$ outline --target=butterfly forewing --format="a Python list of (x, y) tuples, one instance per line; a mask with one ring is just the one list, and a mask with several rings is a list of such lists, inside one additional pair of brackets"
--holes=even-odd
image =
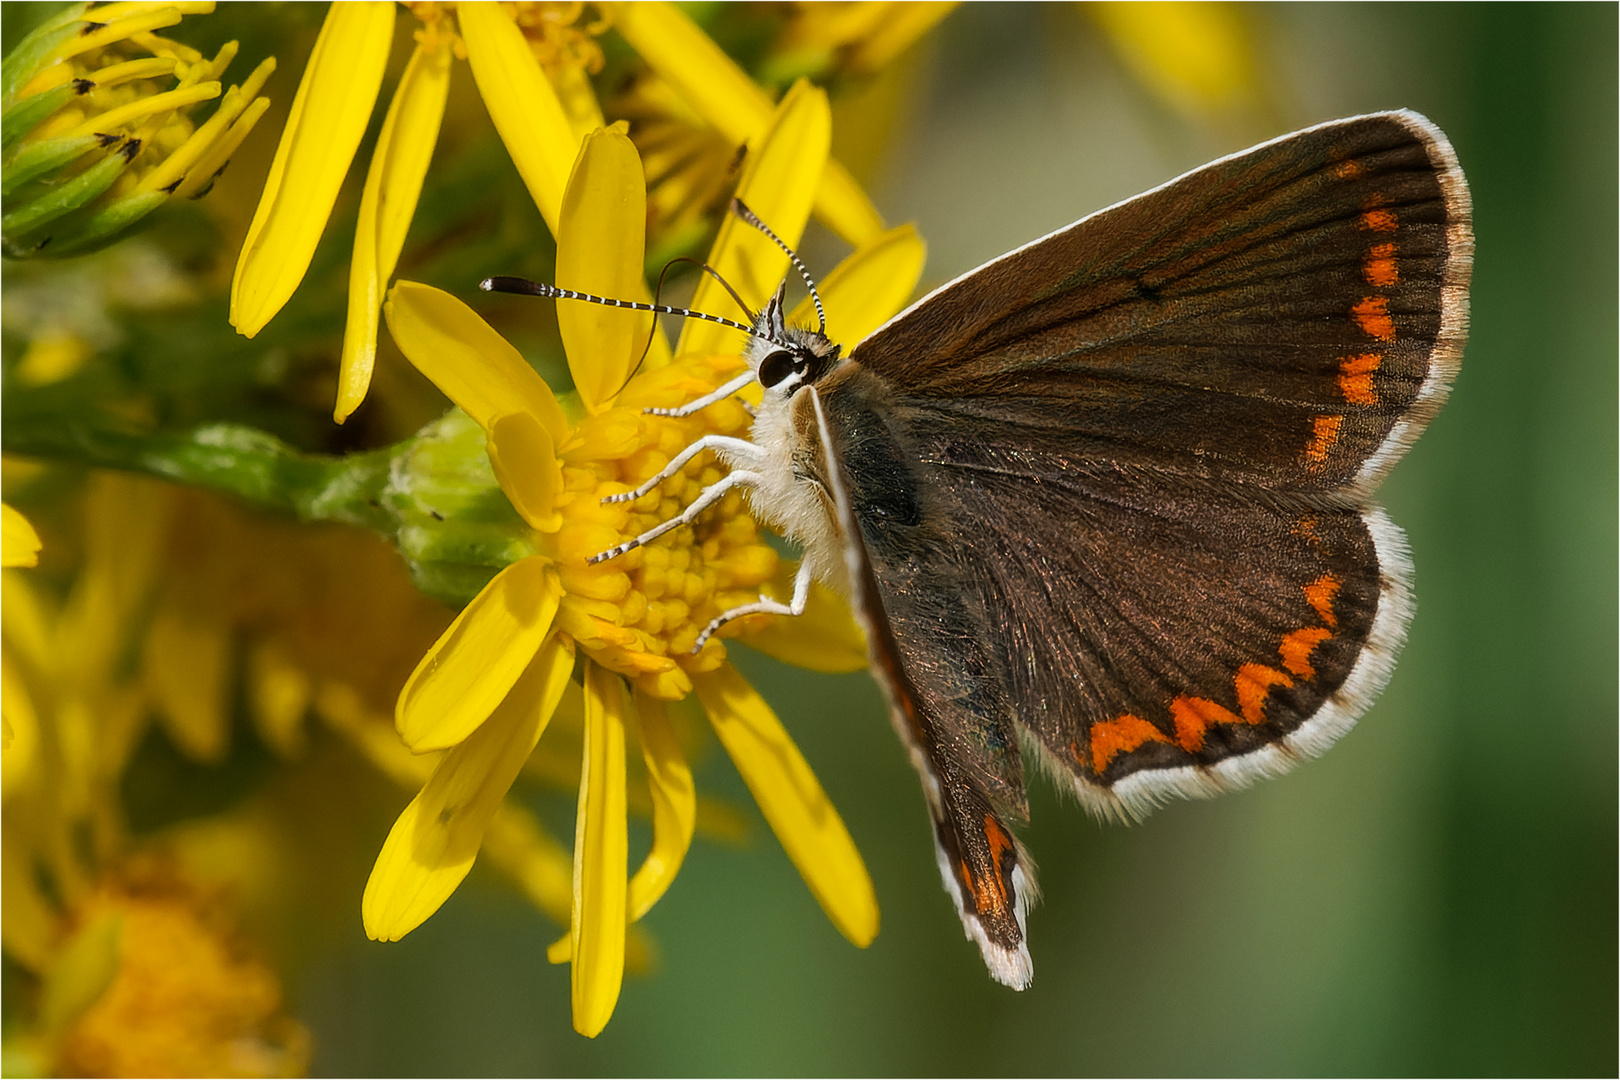
[(902, 390), (947, 402), (955, 411), (1102, 459), (1297, 490), (1331, 490), (1361, 479), (1373, 482), (1403, 446), (1438, 408), (1460, 354), (1470, 243), (1466, 191), (1448, 145), (1431, 125), (1412, 114), (1387, 114), (1324, 125), (1218, 162), (1020, 249), (939, 290), (858, 345), (853, 358)]

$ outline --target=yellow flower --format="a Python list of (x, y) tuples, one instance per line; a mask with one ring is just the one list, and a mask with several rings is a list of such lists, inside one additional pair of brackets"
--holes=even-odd
[[(342, 423), (365, 398), (374, 364), (380, 299), (398, 262), (443, 118), (452, 56), (465, 56), (491, 119), (553, 236), (557, 235), (564, 189), (585, 134), (603, 125), (602, 111), (587, 75), (602, 63), (591, 35), (608, 24), (575, 27), (581, 4), (410, 4), (420, 22), (413, 55), (397, 86), (368, 168), (350, 267), (348, 311), (333, 418)], [(303, 278), (376, 102), (392, 39), (394, 4), (378, 2), (332, 4), (304, 76), (242, 250), (232, 285), (231, 322), (245, 336), (254, 337), (289, 299)], [(768, 94), (675, 6), (662, 3), (602, 6), (624, 37), (682, 104), (675, 109), (716, 131), (726, 141), (718, 161), (730, 161), (743, 144), (756, 149), (775, 108)], [(856, 246), (873, 242), (884, 230), (883, 220), (845, 168), (830, 159), (817, 184), (816, 213), (838, 234)], [(895, 17), (882, 39), (900, 42), (929, 23)], [(709, 206), (688, 180), (660, 201)], [(689, 217), (665, 211), (654, 223), (689, 224)], [(722, 170), (708, 168), (705, 177), (725, 176)]]
[[(406, 682), (395, 711), (399, 733), (414, 751), (446, 751), (419, 795), (402, 814), (379, 855), (362, 903), (366, 930), (374, 939), (397, 940), (432, 914), (465, 878), (511, 783), (537, 743), (582, 660), (584, 746), (574, 852), (571, 933), (550, 950), (553, 960), (571, 960), (575, 1029), (594, 1037), (611, 1017), (621, 985), (626, 925), (644, 915), (671, 884), (692, 839), (695, 791), (664, 703), (694, 694), (782, 844), (838, 930), (863, 947), (876, 933), (878, 914), (869, 877), (846, 829), (770, 707), (728, 662), (721, 638), (737, 636), (782, 659), (827, 671), (863, 667), (864, 650), (839, 604), (818, 585), (806, 615), (785, 629), (766, 616), (737, 620), (692, 653), (700, 631), (717, 615), (791, 580), (735, 492), (694, 521), (616, 559), (590, 566), (588, 558), (678, 513), (721, 474), (707, 457), (696, 458), (677, 476), (634, 502), (603, 504), (604, 497), (631, 490), (702, 434), (744, 434), (750, 420), (742, 404), (728, 399), (683, 419), (647, 415), (646, 407), (681, 405), (724, 383), (742, 368), (735, 332), (690, 320), (675, 361), (635, 373), (651, 316), (601, 306), (559, 305), (559, 323), (580, 401), (572, 418), (521, 356), (467, 307), (441, 291), (401, 281), (385, 306), (390, 333), (408, 358), (485, 430), (494, 475), (530, 529), (533, 554), (508, 566), (469, 604)], [(560, 208), (557, 261), (559, 285), (609, 296), (634, 295), (642, 286), (644, 175), (632, 143), (616, 129), (587, 136)], [(801, 83), (784, 98), (749, 159), (738, 193), (791, 244), (803, 230), (827, 156), (831, 126), (824, 94)], [(906, 300), (921, 270), (922, 244), (908, 227), (884, 233), (826, 279), (830, 327), (856, 341)], [(734, 220), (723, 226), (711, 261), (752, 305), (762, 304), (787, 269), (787, 259), (771, 242)], [(626, 756), (637, 743), (645, 763), (655, 820), (652, 850), (633, 876), (626, 863)]]
[(767, 78), (784, 75), (818, 78), (836, 74), (860, 77), (870, 75), (885, 67), (959, 5), (952, 1), (879, 2), (852, 0), (845, 2), (820, 2), (795, 5), (791, 19), (763, 62), (762, 71)]
[(278, 1077), (304, 1075), (311, 1053), (311, 1038), (302, 1025), (285, 1014), (278, 977), (234, 937), (223, 901), (191, 886), (160, 860), (138, 860), (110, 876), (75, 910), (67, 946), (45, 981), (45, 1029), (57, 1038), (54, 1066), (57, 1075)]
[(41, 543), (35, 530), (25, 517), (9, 505), (0, 504), (0, 568), (19, 567), (29, 567), (37, 565)]
[(1255, 105), (1259, 94), (1250, 30), (1236, 5), (1216, 2), (1198, 3), (1170, 0), (1156, 3), (1100, 2), (1087, 5), (1087, 10), (1140, 81), (1172, 107), (1189, 116), (1201, 118)]
[[(99, 6), (75, 5), (44, 22), (8, 55), (1, 101), (6, 111), (3, 230), (8, 255), (76, 253), (110, 239), (172, 197), (201, 197), (269, 105), (257, 93), (276, 66), (273, 57), (262, 62), (241, 86), (222, 91), (219, 79), (239, 49), (230, 41), (212, 59), (152, 31), (178, 23), (185, 14), (212, 12), (213, 2), (119, 2)], [(199, 125), (190, 117), (202, 104), (217, 97), (220, 105)]]
[[(421, 22), (412, 56), (396, 88), (366, 176), (351, 263), (348, 310), (334, 418), (342, 423), (364, 398), (374, 365), (378, 314), (383, 291), (397, 264), (444, 116), (452, 55), (465, 56), (490, 115), (544, 219), (555, 230), (566, 181), (584, 132), (601, 125), (601, 115), (583, 68), (600, 60), (571, 24), (580, 12), (578, 4), (423, 4), (411, 5)], [(257, 334), (289, 299), (304, 276), (376, 102), (393, 38), (395, 7), (391, 2), (333, 3), (310, 58), (236, 268), (231, 297), (231, 324), (248, 338)], [(552, 75), (543, 69), (539, 54), (557, 65)]]
[(99, 473), (86, 488), (82, 538), (83, 563), (61, 604), (35, 579), (7, 570), (2, 579), (0, 704), (8, 734), (3, 753), (4, 838), (0, 933), (7, 957), (39, 982), (38, 1008), (20, 1010), (27, 1022), (20, 1031), (8, 1027), (7, 1058), (44, 1072), (78, 1075), (284, 1075), (301, 1072), (308, 1059), (308, 1034), (283, 1013), (278, 981), (270, 969), (243, 951), (221, 899), (198, 890), (175, 861), (135, 852), (122, 817), (120, 788), (127, 764), (155, 712), (176, 744), (196, 757), (217, 757), (228, 722), (221, 678), (229, 648), (214, 619), (177, 619), (171, 558), (177, 511), (175, 490), (150, 481)]
[[(672, 2), (602, 3), (616, 30), (691, 110), (727, 139), (732, 147), (748, 145), (750, 153), (757, 151), (758, 140), (772, 121), (774, 106), (767, 92), (751, 80), (749, 75)], [(814, 204), (818, 218), (845, 240), (859, 247), (874, 241), (884, 230), (883, 220), (846, 168), (830, 158), (815, 185)]]

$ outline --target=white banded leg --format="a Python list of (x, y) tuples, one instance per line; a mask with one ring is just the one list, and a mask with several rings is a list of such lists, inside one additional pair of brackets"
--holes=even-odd
[(708, 639), (724, 624), (739, 617), (755, 614), (803, 615), (807, 604), (809, 592), (814, 576), (810, 560), (806, 557), (799, 565), (794, 581), (793, 597), (789, 604), (784, 604), (762, 594), (757, 602), (730, 609), (712, 620), (698, 637), (691, 651), (695, 654), (700, 651)]
[(700, 513), (721, 498), (728, 491), (735, 486), (756, 487), (762, 479), (761, 474), (747, 470), (734, 470), (714, 484), (705, 489), (682, 513), (657, 525), (633, 539), (590, 557), (586, 561), (592, 565), (616, 557), (653, 540), (674, 528), (692, 523)]
[(673, 408), (651, 407), (642, 410), (647, 414), (668, 417), (686, 417), (708, 406), (733, 395), (755, 380), (755, 372), (749, 370), (705, 395), (678, 407)]
[(705, 450), (725, 451), (730, 459), (755, 467), (765, 464), (766, 456), (762, 448), (746, 440), (730, 436), (706, 435), (690, 444), (681, 451), (659, 472), (632, 491), (606, 496), (601, 499), (602, 504), (608, 504), (632, 501), (647, 494), (680, 471), (690, 460)]

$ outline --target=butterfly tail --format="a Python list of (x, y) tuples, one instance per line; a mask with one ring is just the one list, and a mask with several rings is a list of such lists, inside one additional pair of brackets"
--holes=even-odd
[(937, 799), (930, 799), (938, 864), (947, 893), (952, 897), (967, 937), (976, 943), (993, 978), (1019, 991), (1031, 985), (1033, 970), (1026, 937), (1026, 914), (1031, 903), (1038, 898), (1033, 865), (1024, 849), (988, 802), (970, 786), (941, 776)]

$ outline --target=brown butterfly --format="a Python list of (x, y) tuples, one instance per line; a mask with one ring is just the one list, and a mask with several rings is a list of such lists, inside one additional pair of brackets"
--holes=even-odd
[[(702, 314), (753, 334), (745, 376), (671, 413), (687, 414), (758, 380), (765, 389), (750, 441), (709, 436), (626, 499), (645, 493), (702, 449), (716, 450), (733, 468), (679, 517), (597, 557), (607, 559), (689, 520), (730, 487), (747, 487), (754, 510), (805, 549), (791, 602), (766, 598), (723, 615), (802, 613), (813, 577), (843, 589), (867, 632), (872, 666), (923, 783), (944, 884), (995, 979), (1021, 989), (1032, 979), (1024, 918), (1035, 889), (1032, 866), (1012, 827), (1027, 820), (1026, 761), (1037, 762), (1102, 818), (1138, 819), (1172, 796), (1206, 796), (1244, 786), (1328, 749), (1386, 685), (1412, 613), (1411, 566), (1403, 534), (1371, 500), (1377, 485), (1441, 407), (1461, 362), (1473, 245), (1467, 186), (1445, 135), (1417, 113), (1393, 112), (1325, 123), (1220, 160), (1013, 251), (934, 291), (841, 356), (821, 331), (785, 325), (781, 290), (750, 327)], [(601, 300), (513, 279), (491, 279), (485, 287)]]

